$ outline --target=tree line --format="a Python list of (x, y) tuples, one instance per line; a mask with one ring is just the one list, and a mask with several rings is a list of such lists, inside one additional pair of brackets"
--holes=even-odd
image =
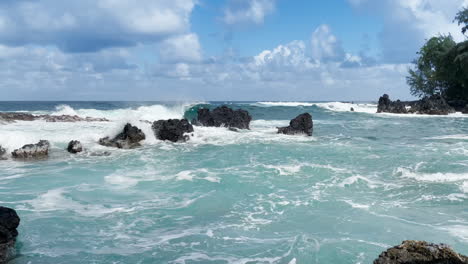
[[(464, 101), (468, 104), (468, 40), (459, 43), (455, 42), (452, 36), (448, 35), (441, 35), (430, 38), (422, 47), (418, 53), (418, 58), (413, 62), (414, 66), (409, 69), (409, 76), (407, 76), (407, 82), (410, 87), (411, 94), (418, 97), (430, 96), (438, 94), (448, 101)], [(461, 31), (466, 36), (468, 29), (468, 7), (458, 12), (453, 22), (458, 22), (462, 27)]]

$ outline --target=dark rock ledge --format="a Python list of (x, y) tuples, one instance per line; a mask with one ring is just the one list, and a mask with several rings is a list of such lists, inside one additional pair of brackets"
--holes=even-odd
[(417, 241), (407, 240), (409, 241), (404, 241), (399, 245), (391, 248), (380, 254), (378, 258), (372, 263), (377, 264), (468, 264), (468, 257), (462, 255), (457, 253), (447, 245), (443, 244), (435, 244), (422, 241)]
[(4, 122), (9, 123), (17, 121), (27, 121), (44, 120), (47, 122), (106, 122), (110, 120), (103, 118), (84, 117), (80, 117), (76, 115), (35, 115), (27, 113), (13, 112), (0, 112), (0, 122)]
[(290, 125), (286, 127), (279, 127), (278, 129), (278, 133), (291, 135), (304, 134), (308, 136), (312, 136), (313, 129), (313, 125), (312, 116), (308, 113), (304, 113), (299, 115), (295, 118), (290, 121)]

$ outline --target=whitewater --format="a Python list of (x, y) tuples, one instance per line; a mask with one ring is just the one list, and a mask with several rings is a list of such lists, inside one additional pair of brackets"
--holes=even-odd
[[(445, 116), (377, 114), (375, 103), (311, 102), (190, 102), (186, 103), (154, 102), (0, 102), (0, 111), (105, 118), (110, 122), (53, 123), (42, 120), (0, 123), (0, 144), (10, 152), (25, 145), (44, 139), (51, 142), (50, 158), (39, 161), (19, 161), (11, 159), (0, 161), (0, 205), (14, 208), (21, 217), (17, 244), (18, 256), (10, 263), (231, 263), (235, 264), (260, 263), (371, 263), (382, 251), (407, 239), (422, 240), (448, 244), (461, 253), (468, 255), (468, 115), (457, 113)], [(250, 130), (231, 131), (226, 128), (196, 127), (193, 136), (186, 143), (174, 143), (157, 140), (154, 136), (149, 121), (173, 118), (194, 118), (198, 106), (213, 108), (221, 105), (248, 110), (253, 118)], [(96, 144), (100, 137), (116, 135), (127, 122), (139, 127), (147, 136), (140, 148), (128, 150), (109, 148)], [(288, 125), (290, 119), (306, 111), (313, 116), (314, 128), (313, 137), (281, 135), (276, 133), (276, 127)], [(69, 154), (65, 149), (70, 140), (80, 140), (87, 151), (77, 155)], [(93, 156), (88, 153), (110, 151), (110, 156)]]

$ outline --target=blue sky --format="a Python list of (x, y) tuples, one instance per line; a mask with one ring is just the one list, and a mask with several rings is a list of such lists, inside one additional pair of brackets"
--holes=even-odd
[(424, 40), (438, 34), (451, 34), (458, 41), (466, 40), (452, 19), (458, 10), (468, 5), (468, 0), (332, 0), (324, 1), (302, 0), (95, 0), (69, 1), (46, 0), (2, 0), (0, 7), (0, 100), (253, 100), (376, 100), (383, 92), (402, 99), (411, 98), (405, 80), (407, 70)]

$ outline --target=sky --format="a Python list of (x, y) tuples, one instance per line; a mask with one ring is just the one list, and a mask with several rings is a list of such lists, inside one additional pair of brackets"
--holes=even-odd
[(451, 34), (456, 41), (467, 40), (453, 20), (458, 10), (468, 6), (468, 0), (189, 0), (87, 0), (73, 1), (51, 0), (0, 0), (0, 100), (89, 100), (154, 101), (232, 100), (251, 101), (261, 100), (284, 101), (360, 101), (377, 100), (380, 95), (387, 92), (393, 98), (412, 99), (405, 79), (408, 70), (425, 40), (439, 34)]

